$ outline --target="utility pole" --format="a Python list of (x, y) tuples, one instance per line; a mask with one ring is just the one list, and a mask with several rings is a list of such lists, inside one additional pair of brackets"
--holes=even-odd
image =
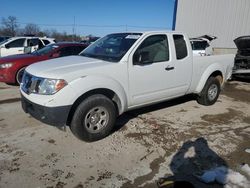
[(177, 8), (178, 8), (178, 0), (175, 0), (174, 8), (173, 15), (172, 28), (172, 30), (175, 30), (176, 24)]
[(73, 30), (72, 28), (73, 32), (73, 40), (75, 40), (76, 30), (75, 26), (76, 28), (75, 21), (75, 17), (74, 15), (74, 19)]

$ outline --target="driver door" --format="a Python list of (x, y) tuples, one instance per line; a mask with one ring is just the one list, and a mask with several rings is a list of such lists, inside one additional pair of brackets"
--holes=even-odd
[(174, 63), (170, 59), (170, 55), (168, 35), (162, 34), (158, 35), (153, 35), (149, 36), (144, 40), (130, 57), (130, 61), (133, 61), (129, 65), (129, 82), (130, 98), (130, 102), (129, 106), (132, 107), (140, 105), (154, 102), (171, 97), (174, 93), (175, 88), (175, 80), (174, 76), (175, 74)]

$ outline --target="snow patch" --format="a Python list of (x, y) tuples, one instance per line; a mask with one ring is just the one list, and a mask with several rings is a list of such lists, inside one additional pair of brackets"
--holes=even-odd
[[(196, 176), (199, 180), (205, 183), (210, 183), (217, 182), (217, 183), (225, 185), (226, 188), (243, 187), (250, 187), (250, 182), (245, 176), (238, 172), (236, 172), (224, 166), (220, 166), (222, 167), (217, 167), (213, 169), (205, 171), (201, 176)], [(244, 172), (249, 175), (250, 171), (250, 167), (246, 164), (241, 167), (242, 172)]]

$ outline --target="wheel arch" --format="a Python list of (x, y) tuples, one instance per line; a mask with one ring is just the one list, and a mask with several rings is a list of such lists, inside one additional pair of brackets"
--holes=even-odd
[(119, 97), (113, 90), (105, 88), (99, 88), (97, 89), (93, 89), (89, 91), (88, 91), (77, 98), (76, 100), (73, 104), (68, 115), (68, 116), (67, 120), (66, 125), (70, 125), (71, 122), (75, 111), (81, 102), (87, 98), (88, 97), (92, 95), (99, 94), (101, 94), (105, 96), (111, 100), (114, 104), (119, 115), (120, 114), (121, 114), (123, 110), (122, 103)]
[(208, 77), (209, 80), (210, 77), (214, 77), (218, 79), (221, 85), (223, 85), (224, 80), (223, 75), (221, 71), (218, 70), (214, 72)]
[(217, 68), (218, 69), (211, 69), (206, 71), (202, 76), (200, 80), (198, 85), (195, 90), (195, 93), (200, 93), (204, 87), (207, 81), (210, 77), (214, 77), (218, 79), (220, 83), (221, 87), (223, 85), (224, 81), (223, 71), (221, 69)]

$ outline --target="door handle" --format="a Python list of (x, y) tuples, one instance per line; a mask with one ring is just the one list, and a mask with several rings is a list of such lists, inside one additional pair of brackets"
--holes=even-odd
[(18, 50), (18, 52), (22, 52), (24, 50)]
[(167, 71), (169, 71), (174, 69), (174, 67), (169, 67), (169, 66), (164, 69)]

